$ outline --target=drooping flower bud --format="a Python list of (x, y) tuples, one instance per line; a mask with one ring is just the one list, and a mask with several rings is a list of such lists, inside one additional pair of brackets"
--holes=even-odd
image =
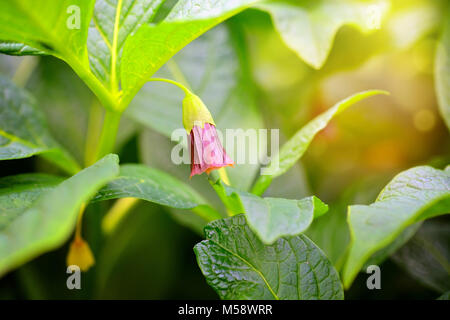
[(183, 118), (183, 124), (188, 134), (190, 134), (195, 124), (203, 128), (205, 123), (209, 123), (215, 125), (214, 121), (209, 111), (202, 101), (197, 95), (187, 92), (185, 97), (182, 102), (183, 106), (182, 112)]
[(212, 116), (207, 108), (199, 97), (191, 93), (187, 93), (183, 101), (183, 124), (190, 137), (191, 171), (190, 176), (207, 172), (227, 166), (233, 166), (233, 162), (226, 153), (218, 136)]
[(67, 266), (73, 265), (77, 265), (81, 271), (86, 271), (95, 264), (95, 260), (91, 250), (87, 242), (80, 237), (75, 237), (70, 246), (69, 252), (67, 256), (67, 261), (66, 259)]

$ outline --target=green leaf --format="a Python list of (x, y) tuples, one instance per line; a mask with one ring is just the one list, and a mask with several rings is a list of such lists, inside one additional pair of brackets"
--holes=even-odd
[(399, 174), (385, 187), (373, 204), (369, 205), (354, 205), (349, 207), (348, 214), (348, 221), (351, 232), (351, 240), (348, 257), (343, 272), (344, 287), (348, 288), (366, 260), (370, 258), (375, 252), (385, 247), (394, 241), (396, 237), (400, 235), (404, 229), (413, 224), (431, 217), (450, 212), (450, 170), (439, 170), (425, 166), (410, 169)]
[(90, 70), (87, 46), (88, 31), (94, 8), (95, 0), (44, 0), (37, 2), (22, 0), (12, 0), (4, 3), (0, 15), (0, 40), (16, 43), (17, 47), (24, 44), (44, 53), (52, 55), (67, 62), (77, 74), (97, 96), (105, 108), (114, 111), (118, 103), (111, 93), (95, 76)]
[(446, 124), (450, 130), (450, 14), (447, 18), (443, 20), (446, 21), (443, 33), (440, 41), (437, 48), (436, 53), (435, 71), (434, 74), (435, 75), (436, 91), (439, 105), (439, 109)]
[(52, 137), (49, 132), (43, 115), (36, 105), (34, 98), (29, 94), (16, 86), (6, 78), (0, 77), (0, 160), (16, 159), (30, 157), (34, 155), (39, 154), (48, 160), (54, 163), (69, 173), (73, 174), (79, 171), (80, 167), (68, 152), (63, 149)]
[(87, 43), (89, 54), (89, 60), (93, 73), (108, 87), (113, 86), (117, 87), (119, 79), (120, 61), (124, 45), (129, 36), (135, 32), (144, 24), (151, 22), (160, 6), (165, 0), (146, 0), (142, 1), (128, 0), (116, 0), (112, 1), (104, 0), (96, 0), (93, 18), (93, 26), (89, 28), (89, 33)]
[(252, 192), (258, 195), (261, 195), (271, 183), (272, 179), (284, 173), (294, 165), (302, 156), (306, 151), (311, 142), (317, 133), (326, 127), (326, 126), (331, 119), (354, 104), (368, 97), (380, 94), (389, 94), (385, 91), (377, 90), (370, 90), (355, 94), (341, 101), (326, 111), (309, 122), (297, 132), (282, 146), (279, 153), (273, 157), (268, 167), (264, 169), (267, 172), (260, 176), (253, 187)]
[(122, 88), (124, 93), (120, 108), (125, 109), (133, 97), (155, 72), (161, 67), (176, 53), (193, 40), (214, 26), (245, 9), (259, 0), (239, 0), (235, 1), (219, 0), (213, 3), (209, 0), (180, 0), (162, 22), (157, 25), (143, 25), (134, 35), (130, 36), (124, 47), (122, 56), (121, 69)]
[(0, 40), (0, 53), (11, 55), (19, 56), (26, 55), (46, 55), (47, 53), (31, 47), (22, 43), (8, 42), (4, 41), (2, 43)]
[(207, 203), (196, 191), (177, 179), (162, 171), (142, 165), (136, 164), (127, 164), (120, 167), (120, 175), (109, 183), (99, 191), (92, 201), (99, 201), (119, 198), (132, 197), (179, 209), (193, 209), (199, 207), (204, 213), (208, 215), (208, 220), (221, 219), (221, 215), (214, 215), (215, 211), (207, 210)]
[(282, 236), (292, 235), (296, 235), (306, 230), (310, 225), (315, 217), (322, 215), (328, 210), (328, 206), (319, 199), (313, 196), (298, 200), (294, 200), (278, 198), (263, 198), (250, 194), (244, 195), (240, 192), (240, 198), (245, 209), (246, 216), (249, 224), (252, 228), (265, 243), (270, 244)]
[[(0, 275), (1, 275), (43, 253), (57, 247), (67, 240), (75, 225), (80, 206), (90, 198), (102, 186), (119, 173), (118, 159), (117, 155), (107, 155), (95, 164), (81, 171), (72, 177), (64, 181), (54, 188), (45, 192), (26, 210), (22, 201), (18, 201), (17, 206), (24, 209), (21, 213), (12, 208), (2, 213), (4, 217), (0, 226)], [(14, 198), (13, 194), (9, 200), (10, 201)]]
[(0, 216), (0, 229), (11, 221), (17, 218), (25, 209), (29, 208), (40, 195), (46, 191), (51, 189), (64, 180), (59, 177), (43, 174), (34, 173), (32, 174), (23, 174), (14, 176), (4, 177), (0, 179), (0, 210), (2, 213)]
[(339, 203), (333, 203), (330, 207), (330, 211), (325, 215), (319, 219), (315, 219), (309, 228), (305, 231), (305, 235), (309, 237), (315, 244), (321, 248), (335, 267), (339, 270), (345, 251), (350, 239), (347, 222), (346, 223), (345, 207)]
[(345, 25), (352, 25), (364, 32), (368, 32), (380, 28), (381, 21), (388, 8), (388, 4), (385, 0), (363, 1), (324, 0), (308, 1), (286, 1), (269, 2), (258, 4), (255, 7), (268, 12), (272, 17), (275, 27), (286, 45), (299, 55), (304, 61), (318, 70), (324, 63), (331, 49), (333, 40), (339, 28)]
[(3, 3), (0, 15), (0, 39), (8, 41), (26, 44), (41, 51), (52, 54), (69, 62), (75, 59), (81, 63), (87, 65), (88, 61), (87, 56), (86, 44), (89, 22), (91, 18), (94, 0), (45, 0), (37, 2), (32, 2), (25, 0), (12, 0)]
[(207, 281), (214, 289), (222, 299), (343, 299), (343, 289), (336, 271), (321, 250), (305, 236), (283, 237), (271, 245), (264, 245), (246, 224), (245, 216), (239, 215), (231, 218), (214, 221), (205, 227), (206, 240), (199, 243), (194, 248), (198, 263)]
[(245, 213), (249, 226), (259, 237), (264, 244), (271, 244), (281, 237), (300, 234), (308, 228), (314, 219), (324, 214), (328, 211), (328, 206), (315, 196), (308, 197), (300, 200), (296, 200), (266, 197), (262, 198), (253, 194), (238, 190), (227, 186), (223, 184), (219, 180), (212, 184), (224, 202), (233, 213)]

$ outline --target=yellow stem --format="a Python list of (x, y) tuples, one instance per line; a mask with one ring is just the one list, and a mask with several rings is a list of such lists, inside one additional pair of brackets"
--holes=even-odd
[(170, 83), (174, 85), (175, 85), (181, 89), (186, 93), (184, 94), (192, 94), (190, 90), (187, 87), (180, 83), (176, 81), (168, 79), (162, 78), (152, 78), (147, 81), (157, 81)]
[(139, 199), (135, 198), (123, 198), (116, 201), (109, 211), (107, 212), (102, 221), (102, 229), (105, 234), (111, 234), (126, 215), (137, 203)]
[(229, 178), (226, 171), (224, 167), (223, 167), (219, 169), (218, 168), (218, 172), (221, 179), (225, 184), (230, 185), (231, 185)]
[(82, 234), (82, 221), (86, 205), (87, 204), (83, 203), (80, 208), (77, 220), (76, 228), (75, 233), (75, 240), (82, 239), (81, 232)]
[(27, 56), (23, 58), (23, 59), (20, 63), (12, 79), (14, 83), (18, 86), (24, 88), (27, 83), (31, 75), (35, 69), (38, 63), (38, 57), (32, 56)]

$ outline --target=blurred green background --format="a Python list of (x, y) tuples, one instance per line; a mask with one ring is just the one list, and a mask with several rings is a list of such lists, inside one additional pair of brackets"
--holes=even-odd
[[(427, 164), (443, 169), (450, 161), (450, 144), (449, 133), (438, 112), (433, 76), (435, 50), (445, 12), (449, 10), (447, 0), (391, 0), (391, 10), (379, 30), (366, 35), (347, 25), (339, 30), (327, 61), (319, 71), (311, 68), (286, 46), (274, 29), (268, 14), (255, 10), (247, 10), (193, 42), (177, 56), (194, 52), (202, 40), (214, 33), (226, 31), (244, 53), (235, 59), (245, 59), (246, 70), (241, 70), (245, 84), (254, 94), (255, 100), (248, 103), (257, 116), (251, 121), (263, 121), (264, 128), (279, 128), (283, 142), (309, 120), (342, 99), (356, 92), (369, 89), (385, 89), (392, 95), (371, 98), (346, 111), (317, 136), (300, 163), (274, 182), (266, 194), (296, 199), (314, 194), (330, 205), (330, 212), (316, 221), (307, 233), (335, 264), (339, 264), (349, 237), (345, 219), (346, 207), (351, 204), (366, 204), (372, 202), (385, 184), (401, 171), (414, 166)], [(42, 256), (0, 279), (0, 299), (61, 299), (84, 298), (129, 299), (216, 299), (217, 295), (207, 285), (196, 263), (192, 248), (202, 238), (203, 221), (190, 214), (139, 201), (112, 235), (105, 237), (101, 234), (100, 221), (113, 201), (89, 205), (84, 220), (84, 236), (89, 242), (96, 258), (96, 265), (81, 277), (83, 290), (68, 291), (66, 287), (65, 258), (69, 244)], [(20, 57), (0, 56), (0, 73), (24, 84), (35, 96), (45, 113), (53, 135), (83, 163), (85, 148), (91, 148), (94, 141), (86, 141), (86, 131), (96, 129), (95, 118), (101, 119), (102, 112), (92, 93), (64, 63), (51, 57)], [(365, 283), (367, 275), (361, 274), (346, 295), (346, 299), (433, 299), (450, 288), (449, 267), (441, 264), (431, 252), (435, 250), (449, 262), (449, 242), (450, 220), (445, 217), (425, 222), (417, 234), (400, 250), (382, 265), (382, 290), (367, 290)], [(132, 117), (123, 119), (116, 148), (122, 163), (141, 162), (161, 168), (185, 180), (190, 170), (186, 167), (177, 167), (168, 161), (173, 143), (160, 132), (165, 128), (134, 121)], [(1, 162), (0, 176), (36, 171), (59, 174), (55, 168), (39, 158)], [(214, 202), (218, 201), (202, 176), (188, 181)], [(152, 105), (152, 96), (144, 89), (135, 100), (134, 104)], [(240, 108), (229, 112), (250, 122)], [(158, 90), (164, 96), (163, 84)]]

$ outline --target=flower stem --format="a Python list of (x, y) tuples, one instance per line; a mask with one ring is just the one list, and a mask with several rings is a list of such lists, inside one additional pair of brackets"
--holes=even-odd
[(170, 83), (174, 85), (175, 85), (181, 89), (186, 93), (184, 94), (192, 94), (190, 90), (187, 87), (180, 83), (176, 81), (168, 79), (162, 78), (152, 78), (147, 81), (157, 81)]
[(225, 169), (225, 168), (221, 167), (223, 168), (218, 169), (218, 171), (220, 178), (225, 184), (230, 185), (231, 185), (229, 178)]
[(76, 227), (75, 234), (75, 240), (81, 239), (83, 237), (81, 236), (82, 230), (82, 221), (86, 205), (84, 202), (79, 209), (79, 214), (78, 214)]

